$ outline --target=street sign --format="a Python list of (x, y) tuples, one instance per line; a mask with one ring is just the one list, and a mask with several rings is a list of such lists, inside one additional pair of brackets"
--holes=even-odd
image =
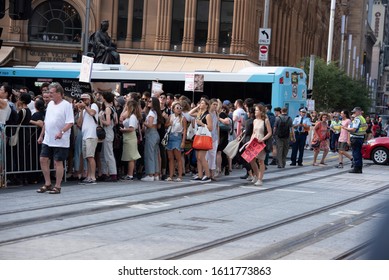
[(266, 45), (261, 45), (259, 48), (259, 61), (267, 61), (268, 59), (268, 53), (269, 47)]
[(258, 44), (263, 45), (270, 45), (271, 39), (271, 29), (269, 28), (260, 28), (259, 31), (259, 37)]

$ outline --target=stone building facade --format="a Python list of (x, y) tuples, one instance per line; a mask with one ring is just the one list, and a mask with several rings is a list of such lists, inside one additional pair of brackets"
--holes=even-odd
[[(9, 53), (3, 53), (0, 65), (34, 65), (40, 61), (65, 61), (72, 62), (85, 46), (85, 37), (99, 29), (100, 22), (105, 19), (110, 21), (109, 34), (117, 44), (120, 54), (140, 54), (191, 57), (209, 57), (231, 59), (240, 59), (258, 63), (259, 45), (258, 46), (259, 28), (263, 26), (264, 10), (264, 0), (114, 0), (110, 1), (98, 0), (91, 0), (89, 30), (85, 33), (86, 0), (32, 0), (33, 13), (29, 20), (21, 21), (11, 20), (7, 15), (0, 21), (0, 25), (4, 28), (2, 38), (4, 40), (2, 52), (6, 46)], [(331, 0), (271, 0), (268, 27), (272, 29), (272, 35), (267, 65), (296, 66), (304, 58), (313, 54), (326, 59)], [(363, 5), (366, 0), (340, 0), (337, 6), (332, 60), (338, 60), (340, 51), (340, 29), (341, 15), (346, 13), (350, 15), (348, 32), (352, 32), (359, 52), (362, 56), (366, 46), (363, 23), (364, 13)]]

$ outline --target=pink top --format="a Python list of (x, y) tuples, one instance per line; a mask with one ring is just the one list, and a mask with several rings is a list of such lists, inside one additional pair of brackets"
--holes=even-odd
[[(349, 132), (344, 129), (341, 129), (340, 135), (338, 141), (341, 142), (345, 142), (345, 144), (348, 140), (348, 134)], [(349, 119), (344, 119), (346, 120), (342, 120), (342, 126), (349, 127), (349, 126), (351, 122), (351, 120)]]

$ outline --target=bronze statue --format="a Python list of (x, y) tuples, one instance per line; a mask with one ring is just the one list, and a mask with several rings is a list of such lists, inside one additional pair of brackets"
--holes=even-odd
[(113, 43), (110, 37), (107, 32), (109, 25), (109, 21), (104, 19), (101, 23), (101, 27), (99, 31), (97, 31), (90, 36), (89, 45), (89, 51), (92, 51), (94, 54), (94, 63), (115, 64), (120, 64), (120, 56), (117, 51), (117, 47), (115, 43)]

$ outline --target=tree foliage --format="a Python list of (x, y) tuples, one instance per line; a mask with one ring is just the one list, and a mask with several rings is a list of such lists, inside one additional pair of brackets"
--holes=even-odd
[[(315, 102), (315, 109), (318, 111), (323, 111), (330, 112), (336, 110), (341, 110), (345, 109), (350, 111), (353, 108), (357, 106), (362, 108), (366, 112), (369, 110), (371, 102), (368, 88), (363, 80), (354, 80), (347, 75), (343, 70), (339, 69), (337, 65), (333, 63), (328, 65), (322, 58), (316, 58), (315, 61), (314, 76), (312, 98)], [(306, 58), (304, 65), (304, 69), (307, 74), (309, 73), (309, 58)]]

